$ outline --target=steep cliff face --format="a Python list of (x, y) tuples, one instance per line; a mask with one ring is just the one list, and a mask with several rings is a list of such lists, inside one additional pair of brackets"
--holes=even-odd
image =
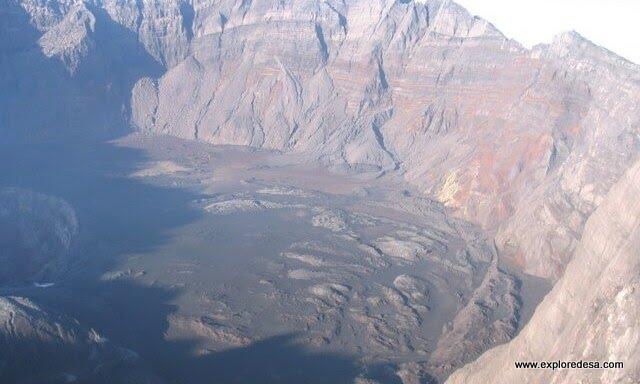
[[(69, 78), (92, 84), (83, 112), (104, 100), (119, 117), (130, 114), (133, 125), (141, 131), (166, 134), (218, 144), (244, 145), (306, 154), (310, 160), (345, 169), (397, 171), (466, 218), (496, 232), (499, 250), (532, 274), (555, 279), (560, 276), (575, 247), (585, 221), (623, 169), (635, 159), (639, 146), (640, 107), (634, 101), (640, 94), (640, 69), (572, 32), (558, 36), (552, 44), (527, 50), (505, 37), (491, 25), (448, 0), (410, 1), (240, 1), (56, 1), (20, 0), (9, 10), (14, 14), (26, 13), (41, 52), (67, 70)], [(130, 106), (124, 103), (132, 86)], [(161, 76), (147, 76), (156, 72), (163, 67)]]
[(0, 3), (0, 30), (2, 34), (0, 62), (0, 122), (4, 142), (45, 140), (72, 141), (112, 138), (128, 131), (126, 120), (128, 115), (130, 94), (133, 85), (141, 76), (159, 74), (161, 66), (146, 50), (136, 34), (112, 18), (103, 7), (103, 2), (22, 0), (9, 0)]
[[(640, 109), (635, 100), (639, 98), (640, 84), (638, 67), (615, 56), (574, 33), (567, 33), (557, 37), (551, 45), (534, 48), (532, 55), (551, 61), (545, 70), (551, 75), (551, 82), (568, 82), (573, 85), (568, 89), (561, 104), (579, 112), (573, 117), (565, 112), (553, 122), (551, 151), (545, 176), (538, 185), (533, 185), (529, 196), (521, 196), (512, 216), (501, 226), (497, 236), (497, 242), (504, 254), (513, 256), (528, 271), (537, 275), (556, 277), (560, 276), (583, 231), (585, 221), (600, 203), (611, 186), (637, 158), (639, 148)], [(539, 91), (547, 87), (542, 84), (538, 84)]]
[[(216, 29), (194, 29), (191, 54), (161, 78), (139, 82), (133, 93), (134, 123), (143, 130), (173, 134), (185, 138), (194, 138), (218, 144), (238, 144), (305, 153), (330, 165), (388, 170), (398, 168), (414, 148), (409, 148), (412, 139), (393, 131), (416, 118), (436, 131), (457, 127), (455, 106), (441, 102), (429, 109), (436, 80), (446, 75), (440, 62), (450, 51), (457, 52), (460, 44), (468, 39), (469, 50), (487, 48), (490, 54), (507, 44), (498, 60), (507, 58), (504, 54), (518, 45), (508, 41), (485, 21), (474, 18), (454, 3), (434, 1), (426, 3), (384, 1), (339, 3), (306, 1), (278, 4), (265, 1), (242, 7), (220, 7), (218, 12), (225, 23)], [(195, 8), (196, 26), (212, 24), (198, 19), (212, 19), (211, 13), (202, 14)]]
[[(546, 383), (599, 382), (604, 383), (631, 383), (640, 381), (640, 369), (637, 358), (640, 351), (640, 324), (638, 318), (640, 298), (640, 260), (637, 255), (640, 244), (640, 201), (636, 198), (640, 192), (640, 162), (637, 162), (613, 187), (599, 207), (586, 222), (585, 229), (575, 254), (564, 275), (540, 305), (528, 325), (514, 340), (487, 352), (475, 362), (464, 367), (451, 376), (447, 383), (511, 383), (515, 382)], [(514, 361), (559, 361), (624, 361), (624, 369), (590, 369), (536, 370), (534, 375), (531, 370), (514, 368)]]

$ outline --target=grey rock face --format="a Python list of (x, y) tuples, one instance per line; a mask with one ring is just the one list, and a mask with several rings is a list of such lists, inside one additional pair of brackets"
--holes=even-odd
[[(638, 318), (640, 260), (637, 252), (640, 242), (640, 203), (636, 197), (640, 191), (640, 163), (636, 163), (611, 189), (600, 206), (587, 221), (583, 235), (572, 260), (568, 265), (564, 275), (540, 305), (528, 325), (514, 340), (487, 352), (475, 362), (464, 367), (451, 376), (447, 383), (511, 383), (515, 382), (546, 383), (594, 382), (609, 383), (626, 383), (637, 382), (640, 378), (637, 356), (640, 351), (640, 329)], [(514, 361), (558, 361), (624, 361), (624, 369), (588, 369), (536, 370), (534, 375), (527, 369), (515, 369)]]
[[(133, 89), (133, 121), (140, 129), (207, 141), (218, 144), (236, 144), (307, 153), (312, 158), (331, 165), (365, 168), (394, 169), (404, 160), (405, 150), (399, 154), (394, 141), (388, 134), (399, 111), (404, 107), (394, 99), (406, 97), (399, 82), (414, 79), (423, 74), (421, 70), (413, 71), (411, 60), (429, 49), (430, 42), (467, 38), (501, 44), (505, 39), (485, 21), (473, 18), (461, 8), (450, 2), (431, 2), (427, 4), (387, 2), (318, 3), (309, 1), (278, 4), (268, 2), (254, 3), (246, 9), (222, 9), (218, 11), (225, 23), (218, 28), (194, 31), (190, 55), (156, 82), (144, 79)], [(195, 9), (195, 18), (218, 18)], [(445, 118), (452, 118), (455, 113), (447, 113)]]

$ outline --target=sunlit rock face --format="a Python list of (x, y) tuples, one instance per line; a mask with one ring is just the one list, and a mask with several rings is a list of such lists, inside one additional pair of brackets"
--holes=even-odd
[[(487, 352), (475, 362), (464, 367), (449, 378), (448, 383), (511, 383), (515, 382), (546, 383), (593, 382), (612, 383), (630, 383), (640, 381), (640, 374), (637, 357), (640, 352), (640, 329), (638, 325), (640, 276), (640, 260), (637, 255), (640, 244), (640, 204), (636, 198), (640, 191), (640, 163), (635, 163), (611, 189), (600, 205), (587, 221), (582, 238), (576, 249), (575, 255), (567, 267), (564, 275), (537, 309), (535, 315), (519, 336), (510, 342)], [(528, 369), (516, 369), (513, 361), (559, 361), (575, 361), (624, 362), (624, 369), (587, 369), (537, 370), (534, 376)]]
[(74, 239), (78, 232), (79, 225), (73, 208), (63, 200), (27, 190), (14, 188), (0, 189), (0, 243), (3, 251), (0, 257), (0, 281), (4, 284), (18, 283), (27, 280), (37, 279), (53, 269), (58, 262), (67, 255)]

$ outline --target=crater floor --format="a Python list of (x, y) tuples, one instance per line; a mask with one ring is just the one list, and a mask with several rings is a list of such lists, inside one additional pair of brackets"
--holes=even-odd
[[(426, 382), (440, 380), (493, 345), (512, 339), (546, 290), (544, 285), (501, 265), (492, 242), (478, 227), (448, 214), (442, 204), (424, 197), (423, 193), (402, 182), (400, 175), (329, 170), (304, 161), (302, 157), (240, 147), (222, 147), (168, 137), (131, 135), (109, 145), (109, 156), (78, 154), (78, 159), (92, 159), (90, 163), (68, 159), (79, 168), (54, 177), (67, 180), (69, 190), (79, 194), (69, 199), (78, 211), (80, 243), (71, 250), (67, 267), (45, 274), (36, 286), (7, 288), (5, 293), (24, 296), (65, 313), (117, 344), (138, 353), (152, 371), (171, 382), (201, 382), (215, 376), (222, 382)], [(135, 162), (123, 155), (130, 152), (141, 154)], [(519, 294), (523, 286), (529, 294)]]
[(131, 279), (142, 285), (156, 285), (180, 291), (173, 302), (178, 309), (168, 317), (167, 339), (196, 339), (193, 354), (208, 354), (228, 348), (242, 347), (275, 335), (294, 334), (296, 341), (310, 348), (356, 356), (363, 366), (379, 364), (405, 368), (405, 375), (441, 377), (494, 343), (510, 339), (517, 330), (520, 305), (518, 294), (520, 281), (497, 265), (494, 247), (475, 226), (449, 216), (441, 204), (425, 198), (393, 175), (337, 173), (306, 164), (298, 157), (236, 147), (216, 147), (164, 137), (129, 136), (119, 144), (147, 151), (150, 159), (128, 176), (160, 186), (187, 188), (196, 192), (191, 207), (201, 213), (197, 220), (172, 232), (168, 243), (152, 251), (128, 255), (117, 268), (103, 274), (103, 280)]

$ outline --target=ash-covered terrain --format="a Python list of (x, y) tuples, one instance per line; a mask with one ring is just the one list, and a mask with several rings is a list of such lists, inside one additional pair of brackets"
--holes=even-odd
[[(638, 251), (637, 165), (640, 148), (640, 67), (572, 32), (559, 34), (552, 42), (528, 49), (450, 0), (314, 0), (9, 0), (0, 2), (0, 383), (383, 383), (638, 382)], [(548, 371), (541, 375), (513, 368), (514, 360), (624, 360), (625, 370)]]
[[(29, 264), (42, 269), (16, 280), (12, 287), (6, 287), (8, 317), (22, 316), (16, 302), (38, 311), (31, 326), (46, 344), (78, 346), (74, 336), (93, 349), (103, 345), (74, 329), (68, 331), (34, 302), (74, 314), (75, 328), (91, 324), (109, 335), (99, 338), (131, 353), (124, 356), (94, 352), (88, 362), (71, 359), (41, 377), (107, 381), (104, 369), (91, 374), (87, 365), (134, 366), (146, 380), (202, 382), (215, 375), (223, 381), (260, 382), (387, 382), (441, 379), (491, 346), (511, 339), (546, 288), (544, 283), (531, 279), (523, 282), (539, 288), (537, 296), (521, 300), (522, 279), (499, 263), (494, 245), (478, 226), (450, 216), (442, 204), (424, 197), (397, 177), (370, 173), (338, 174), (302, 161), (300, 157), (238, 147), (217, 147), (178, 139), (132, 135), (113, 144), (122, 151), (143, 151), (147, 156), (134, 167), (118, 168), (101, 161), (85, 167), (108, 166), (107, 180), (73, 173), (67, 176), (77, 189), (85, 182), (97, 183), (90, 190), (106, 188), (95, 199), (79, 195), (80, 204), (100, 211), (87, 214), (99, 217), (98, 230), (79, 230), (75, 213), (68, 203), (22, 190), (3, 191), (7, 215), (19, 215), (18, 208), (41, 212), (43, 225), (28, 232), (43, 239), (58, 235), (75, 244), (52, 256), (48, 264)], [(175, 208), (189, 213), (189, 220), (163, 234), (163, 240), (150, 246), (137, 247), (148, 242), (148, 220), (168, 220)], [(136, 183), (144, 189), (177, 189), (189, 191), (188, 197), (179, 193), (158, 205), (157, 199), (129, 187)], [(9, 320), (6, 346), (16, 345), (22, 331)], [(21, 357), (12, 353), (5, 355), (7, 378)], [(60, 218), (39, 207), (43, 200), (58, 207)], [(136, 223), (122, 223), (132, 218), (128, 209), (139, 204), (148, 205), (134, 214)], [(50, 361), (47, 349), (36, 361)], [(295, 363), (303, 354), (318, 354)], [(18, 205), (13, 199), (34, 200)], [(20, 371), (23, 378), (34, 379), (26, 372)]]
[(389, 376), (444, 376), (452, 367), (468, 361), (493, 344), (510, 339), (517, 331), (520, 307), (519, 280), (499, 266), (494, 246), (476, 226), (449, 216), (441, 203), (422, 197), (396, 178), (375, 174), (338, 175), (300, 162), (300, 158), (231, 147), (222, 149), (168, 138), (131, 137), (121, 142), (151, 151), (151, 160), (130, 175), (145, 182), (196, 188), (199, 196), (191, 202), (193, 208), (203, 213), (200, 219), (175, 233), (171, 243), (152, 253), (130, 255), (119, 269), (103, 274), (103, 280), (131, 279), (142, 283), (174, 287), (182, 291), (176, 301), (180, 309), (169, 317), (167, 335), (169, 339), (198, 338), (196, 353), (205, 355), (229, 346), (241, 347), (274, 334), (296, 334), (296, 340), (314, 348), (353, 356), (365, 367), (361, 377), (368, 377), (368, 364), (389, 364)]

